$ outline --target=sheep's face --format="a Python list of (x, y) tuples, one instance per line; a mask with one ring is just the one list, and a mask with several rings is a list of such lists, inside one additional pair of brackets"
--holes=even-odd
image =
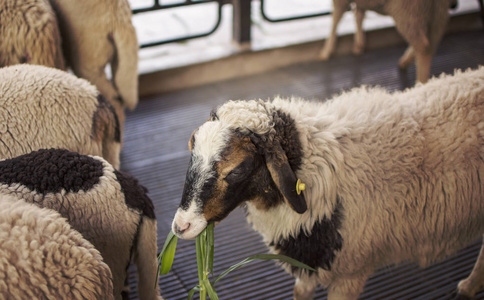
[(297, 180), (280, 145), (272, 142), (270, 147), (265, 143), (261, 143), (261, 136), (242, 128), (232, 126), (215, 119), (206, 122), (193, 133), (189, 143), (191, 158), (186, 176), (186, 180), (181, 202), (172, 224), (172, 230), (179, 238), (190, 239), (194, 238), (207, 227), (208, 222), (218, 222), (227, 216), (232, 210), (245, 201), (251, 201), (258, 209), (269, 209), (286, 201), (298, 212), (302, 214), (306, 209), (306, 205), (303, 195), (295, 195), (295, 184)]
[(261, 171), (262, 158), (248, 136), (244, 135), (225, 126), (220, 122), (207, 122), (194, 132), (190, 140), (189, 146), (191, 153), (191, 158), (188, 169), (181, 203), (173, 223), (173, 230), (179, 237), (188, 239), (196, 237), (206, 226), (208, 222), (214, 222), (222, 220), (235, 208), (244, 201), (250, 200), (253, 196), (249, 191), (254, 181), (252, 177)]

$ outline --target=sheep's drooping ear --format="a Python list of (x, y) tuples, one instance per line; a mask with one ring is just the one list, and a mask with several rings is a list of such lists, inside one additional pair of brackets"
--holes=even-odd
[(297, 186), (297, 178), (290, 166), (286, 155), (279, 143), (275, 143), (274, 147), (265, 153), (266, 164), (273, 180), (280, 191), (293, 210), (300, 214), (304, 213), (307, 209), (307, 204), (303, 193), (297, 191), (296, 184)]

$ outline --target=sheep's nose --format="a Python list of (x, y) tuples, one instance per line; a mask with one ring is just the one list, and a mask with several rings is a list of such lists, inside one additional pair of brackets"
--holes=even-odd
[(180, 226), (178, 223), (175, 223), (174, 230), (175, 228), (175, 233), (179, 234), (183, 234), (184, 232), (190, 228), (191, 224), (192, 223), (187, 222), (186, 223), (182, 223)]

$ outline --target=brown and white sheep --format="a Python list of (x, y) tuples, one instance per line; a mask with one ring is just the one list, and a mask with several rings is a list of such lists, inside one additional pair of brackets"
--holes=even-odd
[[(316, 269), (312, 272), (285, 265), (286, 270), (296, 277), (294, 295), (296, 299), (311, 299), (318, 284), (327, 288), (329, 299), (356, 299), (362, 291), (368, 277), (379, 267), (410, 260), (424, 266), (449, 255), (480, 238), (484, 232), (484, 90), (484, 66), (476, 70), (458, 71), (452, 76), (445, 75), (404, 91), (391, 93), (380, 88), (359, 87), (341, 94), (323, 103), (275, 98), (271, 101), (229, 101), (214, 111), (209, 120), (194, 131), (189, 143), (191, 155), (181, 202), (173, 221), (172, 229), (181, 238), (194, 238), (211, 222), (219, 222), (239, 205), (246, 203), (248, 222), (260, 233), (271, 252), (288, 255)], [(483, 256), (468, 280), (458, 285), (458, 292), (470, 297), (483, 285)], [(297, 178), (306, 184), (305, 192), (297, 191)]]

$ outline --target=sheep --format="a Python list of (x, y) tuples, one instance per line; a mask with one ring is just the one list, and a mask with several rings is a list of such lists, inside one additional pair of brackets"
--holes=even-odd
[[(443, 75), (410, 89), (390, 93), (382, 88), (364, 86), (347, 91), (323, 103), (306, 101), (298, 98), (284, 99), (277, 97), (271, 101), (229, 101), (212, 112), (209, 120), (194, 131), (189, 141), (191, 156), (181, 201), (173, 220), (172, 229), (179, 238), (190, 239), (195, 237), (211, 222), (219, 222), (238, 206), (245, 203), (248, 222), (258, 231), (271, 252), (289, 256), (315, 268), (315, 272), (284, 266), (296, 279), (294, 290), (294, 299), (312, 299), (317, 284), (327, 287), (329, 299), (356, 299), (363, 289), (366, 279), (379, 267), (409, 261), (424, 266), (449, 255), (481, 237), (484, 232), (484, 145), (484, 66), (475, 70), (457, 71), (453, 75)], [(483, 282), (475, 279), (484, 274), (480, 266), (466, 282), (459, 285), (458, 292), (471, 297)]]
[(159, 288), (155, 285), (157, 276), (157, 227), (153, 204), (147, 195), (147, 191), (133, 176), (115, 169), (101, 157), (83, 155), (63, 149), (43, 149), (0, 162), (0, 195), (10, 195), (20, 200), (57, 211), (99, 251), (113, 274), (113, 295), (120, 300), (131, 256), (133, 256), (138, 272), (138, 293), (141, 299), (161, 299)]
[(53, 10), (48, 0), (0, 0), (0, 67), (23, 63), (38, 64), (61, 69), (65, 69), (64, 60), (61, 47), (61, 40), (57, 20)]
[(425, 1), (415, 0), (333, 0), (332, 26), (329, 37), (327, 38), (318, 58), (322, 60), (328, 60), (334, 50), (337, 38), (336, 31), (339, 22), (346, 9), (352, 3), (356, 4), (354, 9), (356, 24), (356, 29), (354, 40), (353, 53), (360, 54), (363, 52), (365, 42), (362, 26), (364, 15), (366, 10), (371, 10), (383, 15), (389, 15), (393, 18), (397, 30), (410, 45), (400, 59), (398, 64), (401, 69), (405, 69), (412, 64), (415, 59), (416, 65), (416, 78), (418, 82), (426, 83), (430, 76), (430, 69), (432, 57), (445, 31), (449, 16), (448, 9), (457, 3), (455, 0), (429, 0)]
[(107, 160), (117, 169), (120, 165), (120, 157), (121, 145), (119, 121), (112, 107), (92, 84), (64, 71), (42, 66), (23, 64), (0, 68), (0, 159), (11, 158), (43, 148), (65, 148), (82, 154), (103, 156)]
[[(132, 110), (136, 107), (138, 100), (138, 53), (139, 47), (136, 32), (131, 20), (132, 14), (129, 4), (127, 0), (85, 0), (81, 1), (61, 0), (50, 0), (59, 21), (66, 62), (77, 76), (88, 80), (95, 85), (114, 107), (120, 119), (121, 126), (123, 126), (125, 118), (124, 108)], [(110, 64), (112, 76), (112, 80), (108, 79), (104, 69)]]
[(80, 233), (72, 229), (65, 219), (53, 210), (38, 207), (7, 195), (0, 195), (0, 298), (7, 299), (113, 299), (113, 289), (111, 272), (108, 266), (104, 263), (100, 254), (91, 243), (84, 239)]

